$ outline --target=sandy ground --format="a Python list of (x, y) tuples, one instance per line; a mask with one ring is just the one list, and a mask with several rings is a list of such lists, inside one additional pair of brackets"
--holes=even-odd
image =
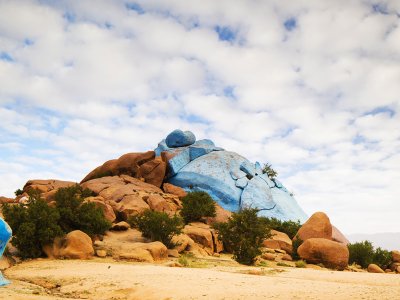
[[(109, 259), (95, 259), (87, 261), (71, 260), (43, 260), (30, 261), (17, 265), (5, 271), (5, 276), (13, 282), (9, 286), (0, 287), (0, 299), (107, 299), (265, 299), (400, 299), (400, 275), (392, 274), (380, 274), (340, 272), (325, 270), (300, 269), (283, 267), (267, 268), (241, 266), (227, 260), (221, 259), (204, 263), (202, 268), (194, 268), (170, 267), (160, 264), (149, 264), (125, 262), (116, 262)], [(249, 271), (258, 275), (248, 274)]]

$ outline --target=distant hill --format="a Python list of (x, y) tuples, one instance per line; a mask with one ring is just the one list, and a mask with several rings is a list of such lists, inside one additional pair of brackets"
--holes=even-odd
[(354, 234), (346, 235), (346, 236), (349, 240), (352, 243), (367, 240), (371, 241), (375, 247), (380, 247), (389, 250), (400, 250), (400, 232), (390, 232), (386, 233), (366, 234)]

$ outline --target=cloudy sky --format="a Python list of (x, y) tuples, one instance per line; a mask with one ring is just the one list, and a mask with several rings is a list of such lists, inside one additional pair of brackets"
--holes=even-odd
[(0, 195), (10, 196), (30, 178), (52, 178), (79, 181), (95, 166), (126, 153), (154, 149), (159, 141), (175, 128), (193, 131), (198, 138), (212, 138), (217, 145), (239, 153), (253, 161), (270, 162), (279, 173), (279, 179), (290, 189), (306, 212), (325, 211), (336, 226), (346, 233), (400, 231), (400, 1), (338, 0), (300, 0), (294, 1), (270, 0), (218, 0), (180, 1), (176, 0), (114, 1), (0, 1)]

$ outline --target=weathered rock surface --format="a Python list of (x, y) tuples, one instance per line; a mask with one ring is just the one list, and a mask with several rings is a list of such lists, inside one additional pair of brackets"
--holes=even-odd
[(93, 203), (102, 210), (105, 218), (112, 223), (113, 222), (116, 220), (116, 216), (112, 207), (112, 206), (106, 203), (103, 197), (99, 196), (95, 197), (89, 197), (85, 198), (85, 201), (88, 202)]
[(27, 194), (29, 191), (34, 190), (38, 190), (41, 194), (42, 198), (48, 202), (50, 202), (54, 200), (54, 196), (56, 192), (59, 188), (64, 188), (76, 185), (77, 184), (76, 182), (56, 180), (52, 179), (45, 180), (33, 179), (35, 180), (30, 180), (25, 184), (23, 188), (23, 192)]
[(111, 230), (116, 231), (125, 231), (129, 229), (130, 229), (130, 225), (126, 222), (124, 221), (122, 221), (112, 225)]
[(206, 191), (222, 208), (233, 212), (237, 211), (242, 207), (252, 207), (261, 209), (259, 215), (270, 217), (275, 217), (282, 220), (296, 220), (305, 221), (307, 217), (294, 198), (278, 180), (272, 181), (262, 171), (259, 163), (253, 164), (245, 158), (237, 154), (215, 146), (211, 140), (199, 140), (188, 146), (170, 147), (163, 139), (155, 150), (156, 155), (161, 157), (167, 162), (168, 168), (167, 178), (169, 183), (181, 187), (186, 191)]
[(217, 203), (216, 204), (216, 216), (214, 217), (209, 217), (205, 218), (207, 224), (211, 225), (215, 223), (218, 223), (223, 222), (221, 223), (227, 222), (232, 215), (232, 212), (229, 211), (224, 209)]
[(299, 237), (301, 240), (305, 241), (310, 238), (322, 238), (330, 240), (332, 239), (332, 226), (330, 222), (329, 218), (325, 213), (321, 212), (316, 212), (303, 224), (297, 233), (295, 237)]
[(194, 144), (196, 140), (195, 135), (190, 131), (184, 131), (177, 129), (176, 129), (167, 136), (165, 142), (168, 147), (173, 148), (188, 146)]
[(292, 253), (292, 241), (287, 234), (275, 230), (271, 230), (271, 234), (272, 234), (271, 238), (267, 239), (263, 241), (263, 246), (268, 248), (275, 249), (281, 249), (290, 254)]
[(143, 178), (145, 182), (160, 187), (164, 178), (166, 170), (166, 164), (160, 157), (156, 158), (154, 150), (143, 153), (128, 153), (121, 156), (120, 158), (107, 161), (102, 165), (96, 168), (87, 175), (81, 182), (82, 183), (94, 179), (108, 176), (125, 175), (139, 179)]
[(0, 204), (7, 203), (12, 203), (16, 200), (15, 199), (6, 197), (0, 196)]
[(164, 183), (163, 185), (163, 189), (165, 193), (167, 193), (175, 195), (181, 198), (185, 197), (187, 194), (187, 192), (183, 189), (181, 187), (175, 186), (169, 183)]
[(298, 253), (300, 257), (308, 262), (315, 264), (322, 263), (324, 266), (335, 269), (342, 270), (347, 267), (349, 258), (349, 253), (348, 249), (346, 245), (323, 238), (309, 238), (304, 241), (302, 245), (298, 249)]
[(65, 237), (61, 238), (56, 238), (53, 244), (43, 247), (44, 251), (49, 258), (59, 258), (82, 259), (86, 259), (91, 258), (94, 254), (94, 250), (91, 238), (85, 233), (79, 230), (74, 230), (76, 231), (69, 232)]
[(125, 175), (121, 175), (119, 176), (111, 176), (94, 179), (85, 182), (80, 185), (84, 188), (88, 188), (98, 195), (96, 199), (100, 200), (103, 199), (104, 203), (112, 207), (116, 215), (125, 221), (130, 216), (134, 214), (140, 213), (147, 209), (152, 209), (173, 214), (182, 206), (178, 196), (165, 193), (159, 188), (153, 185), (144, 182), (138, 179)]
[(348, 245), (350, 242), (339, 229), (332, 225), (332, 240), (334, 241)]
[(184, 226), (183, 233), (190, 237), (194, 242), (200, 245), (211, 255), (215, 252), (220, 253), (223, 249), (223, 244), (218, 238), (217, 234), (215, 230), (210, 228), (210, 226), (206, 224), (198, 222), (194, 222)]
[(394, 250), (391, 253), (393, 262), (397, 262), (400, 263), (400, 251)]
[(373, 273), (384, 273), (386, 272), (382, 270), (378, 265), (374, 264), (369, 264), (367, 270), (368, 272)]

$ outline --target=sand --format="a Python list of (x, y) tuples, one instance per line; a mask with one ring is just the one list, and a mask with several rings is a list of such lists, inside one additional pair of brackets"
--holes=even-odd
[[(94, 259), (86, 261), (74, 260), (55, 260), (41, 259), (24, 262), (4, 271), (5, 276), (12, 280), (12, 284), (0, 288), (0, 299), (105, 299), (251, 299), (400, 299), (400, 274), (379, 274), (344, 272), (325, 270), (299, 269), (284, 267), (265, 268), (241, 266), (222, 258), (214, 261), (209, 260), (205, 268), (169, 267), (163, 264), (150, 264), (126, 262), (116, 262), (111, 259)], [(251, 272), (258, 275), (245, 274)]]

